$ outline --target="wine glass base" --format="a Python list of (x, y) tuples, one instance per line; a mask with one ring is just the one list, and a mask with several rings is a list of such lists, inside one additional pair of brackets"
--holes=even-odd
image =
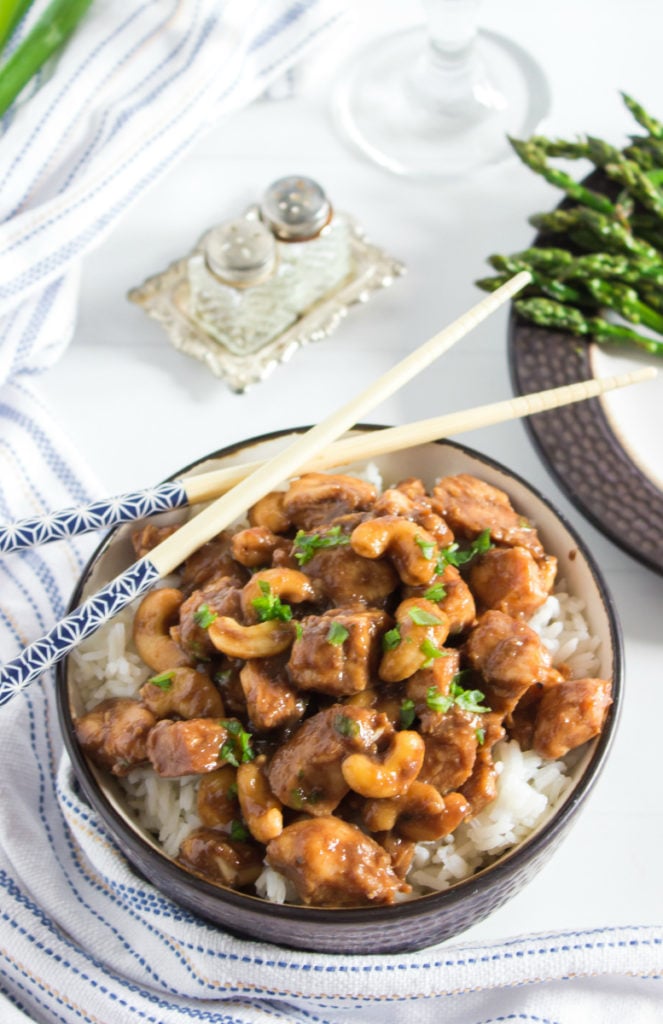
[(439, 84), (438, 96), (417, 86), (417, 68), (430, 43), (425, 27), (385, 36), (352, 56), (340, 74), (333, 97), (333, 112), (339, 131), (354, 147), (385, 169), (399, 175), (423, 179), (458, 178), (501, 162), (513, 153), (506, 136), (526, 137), (533, 133), (550, 108), (550, 92), (545, 74), (528, 53), (503, 35), (480, 29), (473, 46), (473, 74), (471, 84), (450, 73)]

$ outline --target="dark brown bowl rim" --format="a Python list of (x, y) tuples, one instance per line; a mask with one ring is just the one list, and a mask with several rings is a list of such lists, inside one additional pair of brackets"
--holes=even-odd
[[(530, 838), (492, 864), (447, 889), (404, 902), (379, 907), (321, 908), (299, 905), (272, 903), (262, 898), (217, 886), (192, 873), (164, 853), (156, 850), (131, 828), (100, 791), (90, 766), (75, 740), (68, 695), (66, 658), (57, 665), (56, 690), (58, 717), (65, 746), (74, 767), (74, 773), (91, 805), (100, 816), (123, 851), (132, 850), (140, 860), (155, 859), (155, 874), (178, 885), (185, 883), (200, 896), (238, 910), (261, 907), (284, 923), (305, 921), (322, 925), (347, 925), (377, 922), (376, 914), (385, 925), (420, 916), (423, 911), (428, 916), (450, 910), (468, 895), (491, 889), (527, 863), (560, 833), (585, 800), (602, 772), (612, 743), (621, 712), (624, 663), (623, 637), (616, 607), (600, 569), (577, 531), (551, 501), (522, 477), (498, 461), (458, 442), (442, 439), (433, 443), (455, 449), (509, 476), (545, 505), (567, 530), (586, 562), (606, 611), (613, 654), (613, 705), (584, 772), (570, 795), (547, 822)], [(167, 479), (178, 479), (207, 459), (221, 458), (277, 438), (306, 431), (310, 427), (302, 426), (268, 432), (230, 445), (197, 459)], [(73, 611), (80, 603), (82, 591), (95, 563), (111, 543), (118, 527), (114, 527), (102, 540), (90, 557), (73, 592), (68, 611)], [(356, 429), (367, 430), (383, 429), (383, 425), (360, 423)], [(167, 886), (162, 883), (155, 886), (168, 893)]]

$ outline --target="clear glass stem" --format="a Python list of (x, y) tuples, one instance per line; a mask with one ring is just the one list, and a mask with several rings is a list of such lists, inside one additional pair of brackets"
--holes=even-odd
[(478, 14), (481, 0), (423, 0), (423, 6), (426, 14), (430, 44), (436, 56), (457, 61), (469, 56), (478, 32)]

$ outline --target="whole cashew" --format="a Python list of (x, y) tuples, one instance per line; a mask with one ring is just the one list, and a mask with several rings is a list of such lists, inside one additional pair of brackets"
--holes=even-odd
[(252, 569), (271, 565), (274, 555), (277, 550), (289, 549), (291, 545), (289, 540), (274, 533), (265, 526), (252, 526), (239, 531), (233, 535), (231, 543), (231, 550), (234, 559), (242, 565)]
[(294, 635), (293, 623), (276, 620), (271, 620), (250, 625), (242, 625), (232, 618), (220, 615), (208, 628), (208, 635), (216, 649), (232, 658), (240, 658), (246, 660), (252, 658), (266, 658), (283, 652), (291, 645)]
[(453, 832), (471, 810), (469, 802), (459, 792), (452, 792), (443, 797), (433, 785), (415, 780), (405, 793), (386, 800), (372, 800), (364, 806), (362, 818), (369, 831), (374, 832), (396, 829), (401, 836), (416, 842), (433, 841)]
[(378, 558), (385, 555), (392, 561), (403, 583), (411, 585), (421, 585), (430, 583), (435, 575), (439, 550), (434, 536), (418, 524), (399, 516), (386, 515), (378, 518), (367, 520), (356, 527), (351, 534), (351, 546), (356, 553), (367, 558)]
[(363, 753), (350, 754), (342, 763), (341, 768), (344, 779), (351, 789), (366, 798), (393, 797), (407, 790), (417, 776), (422, 766), (425, 752), (425, 744), (423, 739), (417, 732), (406, 730), (394, 734), (384, 757), (378, 760)]
[(420, 669), (427, 666), (438, 651), (444, 656), (443, 645), (447, 638), (449, 630), (449, 625), (447, 617), (437, 604), (424, 598), (408, 598), (399, 605), (395, 612), (396, 624), (396, 645), (385, 650), (377, 673), (384, 682), (397, 682), (410, 677)]
[(257, 572), (244, 586), (241, 593), (241, 604), (243, 613), (247, 622), (256, 622), (260, 620), (253, 602), (264, 596), (264, 586), (270, 587), (268, 593), (276, 597), (281, 598), (288, 603), (300, 603), (306, 601), (313, 601), (318, 595), (314, 585), (308, 576), (298, 570), (286, 568), (274, 568)]
[(251, 527), (265, 527), (275, 534), (286, 533), (292, 524), (284, 508), (285, 492), (275, 491), (269, 493), (255, 503), (248, 511), (248, 519)]
[(139, 656), (152, 669), (159, 672), (182, 666), (190, 665), (189, 658), (170, 636), (169, 630), (178, 620), (179, 610), (183, 600), (183, 593), (175, 588), (160, 588), (149, 592), (139, 605), (134, 619), (133, 638)]
[(237, 772), (237, 794), (243, 818), (249, 830), (254, 838), (265, 845), (280, 834), (283, 829), (282, 805), (271, 791), (264, 769), (265, 757), (259, 757), (255, 761), (241, 764)]

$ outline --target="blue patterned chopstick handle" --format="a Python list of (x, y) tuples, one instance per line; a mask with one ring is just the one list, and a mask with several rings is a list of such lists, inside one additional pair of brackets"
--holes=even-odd
[(131, 522), (147, 516), (185, 506), (189, 502), (183, 485), (176, 481), (160, 484), (153, 488), (93, 502), (85, 506), (67, 508), (45, 516), (18, 520), (0, 527), (0, 553), (7, 553), (68, 537), (105, 528), (125, 522)]
[(148, 589), (160, 578), (158, 570), (148, 558), (144, 558), (133, 565), (120, 576), (107, 585), (63, 619), (46, 635), (26, 648), (21, 655), (0, 669), (0, 705), (7, 703), (32, 681), (61, 659), (111, 617)]

